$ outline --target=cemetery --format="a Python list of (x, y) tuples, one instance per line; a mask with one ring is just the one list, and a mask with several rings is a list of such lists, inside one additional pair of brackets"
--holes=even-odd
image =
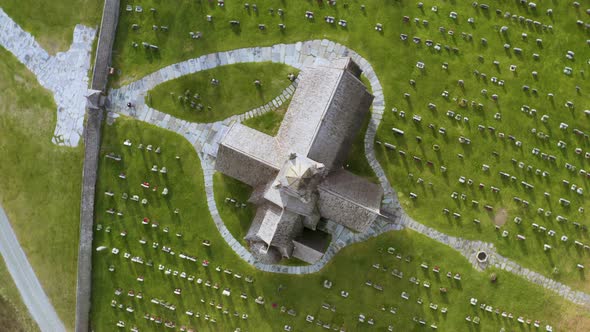
[[(584, 219), (584, 145), (584, 69), (587, 65), (587, 31), (577, 23), (574, 31), (565, 17), (576, 16), (576, 6), (560, 6), (545, 12), (533, 5), (503, 1), (492, 8), (486, 4), (450, 4), (445, 2), (411, 5), (396, 1), (383, 7), (376, 4), (317, 2), (283, 4), (279, 9), (266, 2), (242, 5), (219, 3), (186, 4), (186, 11), (177, 12), (148, 0), (141, 8), (154, 8), (151, 15), (138, 14), (136, 6), (122, 13), (120, 28), (115, 47), (113, 84), (119, 101), (127, 84), (160, 68), (191, 58), (220, 50), (215, 41), (223, 39), (221, 50), (263, 46), (321, 37), (340, 42), (357, 51), (372, 64), (384, 90), (383, 116), (378, 128), (372, 128), (368, 117), (343, 166), (377, 183), (381, 182), (370, 163), (379, 162), (397, 194), (402, 208), (419, 222), (450, 235), (492, 243), (500, 255), (575, 289), (586, 291), (584, 267), (587, 262)], [(504, 310), (491, 290), (477, 289), (478, 296), (462, 295), (465, 303), (441, 303), (414, 293), (412, 289), (396, 289), (402, 302), (414, 300), (430, 309), (403, 315), (413, 327), (444, 328), (445, 324), (492, 325), (483, 314), (467, 310), (472, 307), (533, 328), (552, 330), (553, 326), (521, 311), (531, 309), (530, 303)], [(231, 177), (216, 172), (213, 177), (213, 190), (218, 213), (233, 238), (247, 248), (251, 220), (256, 219), (255, 205), (248, 201), (254, 189), (231, 178), (238, 174), (221, 166)], [(182, 119), (200, 122), (180, 114), (183, 108), (158, 105), (153, 96), (170, 94), (170, 85), (182, 80), (189, 82), (180, 91), (198, 84), (189, 77), (208, 73), (204, 70), (157, 86), (145, 98), (150, 107)], [(325, 312), (338, 313), (342, 301), (351, 297), (358, 288), (351, 286), (334, 298), (317, 304), (323, 309), (318, 313), (306, 313), (304, 321), (335, 330), (334, 321), (326, 322)], [(234, 118), (256, 129), (260, 125), (268, 130), (267, 135), (280, 135), (283, 116), (267, 111), (263, 115)], [(374, 327), (383, 323), (377, 313), (355, 312), (345, 318), (357, 324), (348, 331)], [(452, 282), (467, 283), (477, 272), (470, 270), (460, 273), (446, 273), (451, 283), (439, 285), (439, 295), (452, 293)], [(358, 284), (378, 292), (388, 293), (388, 283), (366, 273)], [(364, 158), (366, 130), (376, 131), (374, 160)], [(486, 279), (494, 285), (506, 268), (492, 258)], [(233, 63), (222, 54), (198, 62), (203, 69)], [(185, 15), (203, 16), (203, 22), (190, 27), (176, 25)], [(200, 80), (210, 87), (221, 87), (226, 80), (221, 74)], [(254, 298), (257, 306), (268, 305), (268, 295), (242, 294), (241, 299)], [(394, 316), (408, 308), (382, 304), (380, 310)], [(264, 86), (265, 79), (255, 78), (238, 81), (237, 86), (244, 85)], [(301, 322), (287, 320), (276, 323), (287, 331), (296, 329)], [(432, 280), (419, 283), (420, 276), (411, 276), (410, 281), (427, 290), (433, 289)], [(218, 140), (224, 146), (224, 135), (232, 135), (232, 124), (225, 122)], [(297, 308), (276, 304), (288, 317), (297, 317)], [(488, 265), (489, 255), (481, 250), (476, 257), (478, 264)], [(319, 274), (325, 273), (346, 255), (342, 251)], [(372, 72), (361, 76), (368, 89), (374, 88)], [(560, 37), (573, 32), (579, 34), (579, 43)], [(242, 53), (240, 64), (259, 58)], [(136, 44), (158, 45), (145, 53)], [(454, 306), (466, 308), (459, 316), (452, 316)], [(443, 322), (427, 317), (434, 312), (438, 318), (456, 317)], [(370, 263), (373, 270), (385, 270), (380, 263)], [(266, 60), (266, 51), (251, 49)], [(399, 260), (410, 263), (413, 252)], [(327, 277), (324, 286), (333, 284), (334, 276)], [(208, 238), (194, 242), (211, 241), (215, 234), (207, 233)], [(290, 287), (281, 281), (278, 293)], [(235, 142), (246, 138), (236, 131)], [(400, 17), (400, 23), (391, 23), (391, 17)], [(428, 270), (428, 262), (419, 265), (419, 269)], [(284, 63), (281, 59), (271, 57), (272, 63)], [(215, 121), (237, 113), (221, 114)], [(567, 48), (564, 56), (558, 55), (562, 46)], [(325, 23), (315, 22), (318, 12)], [(291, 100), (280, 106), (288, 111)], [(293, 265), (293, 261), (283, 260), (279, 264)], [(396, 266), (395, 279), (403, 275)], [(358, 250), (359, 243), (345, 250)], [(483, 327), (492, 330), (503, 324)], [(142, 27), (159, 26), (159, 31)], [(257, 314), (247, 313), (249, 321)], [(391, 47), (380, 47), (387, 40)], [(231, 161), (238, 168), (247, 166)], [(390, 329), (400, 328), (393, 322)], [(237, 178), (248, 183), (242, 175)]]
[[(585, 15), (584, 9), (571, 4), (546, 9), (505, 1), (491, 7), (486, 4), (425, 3), (415, 6), (396, 1), (386, 5), (352, 3), (332, 5), (326, 2), (284, 5), (280, 12), (272, 4), (263, 2), (247, 6), (191, 4), (181, 13), (159, 6), (155, 15), (122, 14), (120, 26), (153, 22), (170, 27), (166, 34), (155, 34), (147, 29), (133, 32), (120, 29), (115, 48), (119, 50), (114, 59), (114, 66), (120, 69), (113, 85), (126, 83), (157, 68), (194, 56), (188, 52), (170, 52), (160, 49), (157, 58), (136, 51), (129, 45), (140, 38), (154, 44), (156, 36), (169, 45), (182, 45), (191, 49), (197, 48), (183, 39), (194, 27), (178, 26), (179, 32), (174, 34), (173, 22), (165, 17), (172, 14), (179, 22), (184, 14), (207, 17), (199, 26), (198, 55), (215, 50), (214, 41), (224, 39), (223, 49), (265, 45), (322, 36), (359, 50), (375, 67), (385, 91), (385, 111), (375, 139), (376, 157), (396, 190), (403, 208), (414, 218), (447, 234), (492, 242), (501, 253), (547, 276), (582, 289), (586, 287), (577, 264), (585, 265), (588, 256), (570, 241), (551, 244), (551, 235), (547, 239), (531, 225), (536, 224), (549, 230), (556, 228), (569, 238), (577, 238), (580, 243), (587, 237), (583, 223), (584, 143), (584, 75), (588, 51), (586, 27), (570, 17)], [(347, 21), (346, 29), (312, 21), (317, 12)], [(384, 17), (400, 17), (399, 27), (388, 29)], [(298, 28), (285, 30), (270, 28), (279, 22)], [(221, 23), (231, 17), (241, 17), (239, 25)], [(428, 75), (445, 79), (435, 85)], [(553, 62), (544, 60), (544, 55), (564, 67), (556, 69)], [(570, 41), (559, 36), (571, 35), (580, 37)], [(392, 47), (378, 47), (389, 39)], [(259, 23), (267, 26), (263, 33), (257, 28)], [(523, 223), (505, 222), (520, 217)], [(556, 221), (556, 216), (567, 218), (567, 222)], [(544, 244), (552, 245), (553, 250), (545, 251)], [(507, 181), (497, 174), (510, 174)], [(528, 240), (518, 241), (520, 234)], [(529, 253), (538, 252), (541, 259)], [(381, 31), (374, 31), (379, 23)], [(575, 149), (566, 156), (567, 149)]]
[[(176, 330), (233, 331), (265, 331), (290, 326), (293, 331), (325, 329), (351, 331), (379, 329), (420, 330), (423, 321), (430, 330), (432, 324), (441, 330), (460, 330), (477, 326), (483, 330), (492, 330), (535, 327), (559, 329), (577, 327), (580, 321), (567, 320), (577, 314), (577, 307), (554, 294), (545, 292), (542, 288), (502, 270), (478, 271), (452, 249), (410, 230), (391, 232), (344, 249), (320, 273), (298, 276), (261, 272), (245, 262), (228, 247), (214, 225), (205, 205), (203, 175), (193, 149), (182, 137), (133, 120), (118, 117), (112, 125), (106, 125), (102, 152), (95, 238), (93, 293), (93, 330), (114, 330), (118, 324), (127, 329), (152, 330), (168, 326)], [(147, 205), (123, 199), (123, 193), (148, 199)], [(152, 164), (168, 167), (167, 174), (151, 172)], [(120, 161), (103, 157), (108, 154), (120, 156)], [(470, 304), (471, 297), (478, 300), (477, 307)], [(162, 195), (163, 187), (170, 189), (167, 195)], [(150, 189), (140, 186), (149, 181)], [(144, 149), (152, 144), (152, 152)], [(126, 179), (118, 178), (123, 171)], [(111, 208), (115, 214), (106, 213)]]
[[(94, 208), (90, 331), (420, 331), (584, 331), (590, 329), (590, 285), (587, 281), (590, 262), (590, 235), (588, 231), (589, 130), (590, 4), (580, 1), (499, 0), (490, 2), (437, 0), (420, 1), (324, 0), (235, 2), (220, 0), (121, 0), (106, 92), (72, 90), (92, 80), (91, 65), (95, 48), (102, 3), (83, 0), (44, 3), (0, 1), (0, 101), (0, 150), (9, 162), (0, 163), (0, 208), (4, 208), (38, 279), (67, 330), (74, 330), (80, 193), (84, 155), (83, 119), (69, 108), (88, 97), (88, 113), (104, 106), (92, 100), (105, 101)], [(10, 320), (16, 330), (36, 330), (6, 271), (0, 265), (0, 330)], [(315, 142), (307, 137), (334, 123), (334, 131)], [(20, 27), (35, 38), (17, 43)], [(334, 194), (333, 209), (328, 212), (325, 193)], [(334, 79), (334, 73), (349, 73), (354, 79)], [(319, 110), (333, 106), (336, 111), (318, 116)], [(317, 86), (308, 80), (316, 74)]]
[[(261, 46), (322, 36), (356, 49), (374, 66), (385, 91), (385, 110), (374, 141), (376, 157), (396, 191), (403, 209), (418, 221), (450, 235), (491, 242), (502, 255), (551, 278), (581, 290), (585, 288), (583, 267), (588, 257), (584, 249), (583, 196), (584, 176), (571, 185), (572, 177), (583, 166), (584, 158), (568, 160), (563, 151), (573, 145), (577, 156), (584, 154), (584, 113), (574, 111), (577, 104), (583, 105), (585, 60), (565, 75), (542, 57), (553, 57), (566, 68), (573, 68), (572, 57), (588, 53), (584, 28), (576, 28), (581, 42), (562, 45), (566, 40), (558, 37), (570, 29), (571, 22), (556, 22), (556, 17), (575, 16), (575, 6), (559, 6), (548, 14), (535, 7), (505, 1), (490, 9), (489, 5), (436, 3), (414, 6), (397, 2), (382, 7), (375, 4), (334, 4), (322, 1), (285, 5), (280, 10), (265, 2), (240, 6), (219, 3), (187, 5), (187, 10), (180, 13), (158, 6), (151, 16), (131, 11), (122, 14), (120, 25), (165, 25), (169, 30), (155, 33), (146, 29), (120, 30), (116, 45), (114, 86), (126, 84), (161, 67), (193, 57), (190, 50), (205, 54), (218, 49), (213, 43), (223, 37), (223, 50), (249, 46)], [(214, 178), (216, 200), (220, 215), (235, 238), (242, 243), (255, 209), (247, 200), (252, 189), (217, 173)], [(204, 18), (198, 28), (174, 25), (167, 15), (179, 18), (190, 13)], [(154, 45), (159, 40), (157, 52), (137, 52), (132, 44), (143, 42)], [(392, 29), (381, 16), (402, 18)], [(477, 325), (482, 317), (467, 314), (461, 319)], [(563, 58), (555, 54), (562, 46), (572, 51)], [(315, 20), (318, 11), (326, 23), (318, 25)], [(391, 40), (392, 47), (380, 48), (384, 40)], [(153, 103), (152, 107), (166, 113), (171, 112)], [(376, 31), (374, 37), (364, 38), (370, 29)], [(520, 30), (518, 39), (511, 36), (513, 30)], [(167, 47), (186, 50), (182, 52), (170, 52)], [(163, 83), (154, 90), (168, 91)], [(338, 30), (329, 26), (342, 20)], [(445, 79), (433, 82), (428, 75)], [(550, 125), (555, 121), (560, 127), (552, 130)], [(424, 319), (416, 316), (419, 326)], [(370, 166), (367, 176), (374, 176)], [(272, 116), (277, 123), (284, 119)]]

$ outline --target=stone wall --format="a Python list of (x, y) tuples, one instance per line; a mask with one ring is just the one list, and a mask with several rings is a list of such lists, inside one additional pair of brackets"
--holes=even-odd
[(108, 71), (111, 64), (112, 49), (115, 39), (119, 13), (120, 1), (118, 0), (105, 0), (98, 41), (93, 72), (93, 76), (91, 85), (92, 89), (97, 90), (106, 91), (106, 88), (108, 80)]
[(92, 264), (92, 248), (95, 194), (98, 168), (101, 134), (101, 129), (104, 111), (102, 109), (94, 110), (88, 112), (87, 121), (84, 133), (85, 151), (83, 170), (83, 180), (81, 206), (79, 247), (78, 258), (77, 292), (76, 315), (76, 332), (85, 332), (89, 330), (89, 319), (91, 298)]
[[(101, 140), (101, 129), (105, 110), (87, 110), (86, 123), (84, 133), (85, 152), (83, 170), (83, 179), (80, 222), (80, 233), (78, 259), (77, 294), (75, 332), (86, 332), (90, 330), (90, 316), (92, 281), (92, 249), (95, 196)], [(113, 44), (115, 37), (120, 4), (119, 0), (105, 0), (99, 38), (93, 72), (91, 89), (105, 91), (108, 80), (108, 69), (110, 62)]]

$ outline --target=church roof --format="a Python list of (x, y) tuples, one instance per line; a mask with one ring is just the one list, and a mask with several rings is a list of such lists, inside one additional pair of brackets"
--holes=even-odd
[(311, 178), (313, 174), (311, 169), (305, 165), (300, 162), (296, 161), (290, 164), (284, 175), (286, 185), (297, 188), (307, 179)]
[[(283, 149), (276, 138), (246, 126), (239, 123), (234, 123), (222, 140), (221, 144), (239, 152), (244, 155), (257, 160), (275, 168), (280, 169), (284, 163), (285, 153)], [(232, 165), (235, 167), (240, 167), (240, 165)], [(251, 170), (254, 172), (257, 170)]]
[(331, 168), (337, 164), (344, 150), (348, 151), (349, 146), (342, 144), (354, 137), (368, 111), (373, 97), (355, 74), (348, 70), (352, 62), (351, 58), (343, 58), (336, 64), (306, 68), (300, 73), (300, 80), (293, 96), (278, 133), (277, 138), (283, 146), (288, 147), (290, 151), (296, 152), (324, 164), (327, 168)]
[(340, 169), (329, 174), (319, 185), (319, 189), (329, 192), (341, 198), (359, 206), (377, 213), (380, 211), (381, 200), (383, 193), (381, 187), (377, 184), (371, 182), (366, 179), (343, 169)]
[(298, 215), (271, 204), (269, 204), (269, 208), (267, 209), (257, 234), (259, 238), (269, 245), (281, 247), (289, 246), (292, 238), (301, 230), (302, 226), (300, 218)]
[(316, 174), (320, 173), (324, 166), (324, 165), (316, 162), (304, 156), (294, 153), (290, 153), (289, 157), (281, 169), (277, 178), (278, 183), (282, 186), (288, 188), (293, 191), (303, 191), (307, 189), (309, 183)]
[(379, 214), (382, 192), (379, 186), (342, 169), (342, 165), (349, 153), (351, 145), (368, 113), (373, 98), (359, 78), (360, 68), (349, 58), (341, 58), (325, 66), (306, 67), (302, 70), (298, 85), (277, 135), (273, 137), (240, 124), (234, 124), (227, 132), (220, 144), (216, 161), (216, 169), (256, 188), (252, 201), (256, 201), (259, 206), (254, 222), (246, 238), (251, 242), (261, 241), (278, 248), (282, 255), (290, 256), (293, 251), (311, 261), (321, 256), (321, 251), (310, 243), (293, 241), (303, 230), (303, 220), (324, 217), (358, 231), (365, 231)]

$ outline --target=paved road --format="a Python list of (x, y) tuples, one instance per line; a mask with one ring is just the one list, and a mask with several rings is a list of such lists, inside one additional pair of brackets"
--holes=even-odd
[(0, 252), (13, 279), (32, 317), (37, 323), (42, 331), (55, 332), (65, 331), (65, 326), (59, 318), (43, 289), (32, 268), (28, 261), (26, 256), (20, 245), (3, 209), (0, 206)]

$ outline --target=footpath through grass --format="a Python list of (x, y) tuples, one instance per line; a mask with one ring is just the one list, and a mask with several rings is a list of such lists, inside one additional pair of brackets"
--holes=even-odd
[[(297, 74), (297, 70), (286, 65), (273, 63), (247, 63), (223, 66), (189, 75), (161, 84), (149, 92), (146, 101), (150, 107), (188, 121), (205, 123), (219, 121), (236, 114), (240, 114), (263, 105), (275, 98), (291, 83), (286, 76), (290, 73)], [(213, 79), (219, 80), (219, 85), (212, 84)], [(260, 87), (254, 84), (255, 79), (261, 82)]]
[(79, 214), (83, 145), (76, 148), (58, 147), (51, 142), (56, 119), (56, 106), (50, 93), (41, 88), (33, 75), (10, 54), (0, 48), (0, 101), (0, 153), (3, 157), (4, 162), (0, 163), (0, 201), (36, 274), (60, 317), (68, 328), (72, 328), (74, 323), (78, 240), (79, 228)]

